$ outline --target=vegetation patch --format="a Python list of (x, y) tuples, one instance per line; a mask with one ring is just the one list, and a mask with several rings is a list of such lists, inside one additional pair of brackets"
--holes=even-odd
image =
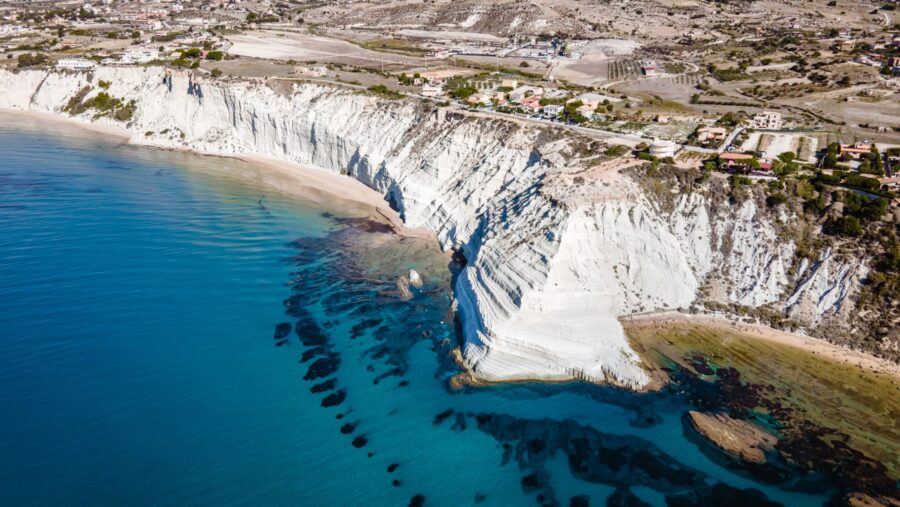
[(94, 117), (108, 116), (123, 122), (131, 120), (136, 109), (136, 104), (133, 100), (126, 103), (124, 100), (112, 96), (104, 90), (88, 100), (84, 99), (91, 92), (91, 87), (84, 87), (72, 97), (69, 100), (63, 110), (72, 115), (79, 115), (92, 110), (98, 112)]

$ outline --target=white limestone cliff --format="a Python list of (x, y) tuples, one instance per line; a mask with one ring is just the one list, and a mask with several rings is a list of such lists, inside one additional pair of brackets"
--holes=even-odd
[[(646, 373), (627, 341), (618, 318), (624, 315), (689, 307), (697, 299), (699, 290), (712, 279), (720, 281), (722, 302), (753, 306), (775, 304), (787, 297), (794, 245), (778, 239), (773, 224), (759, 218), (752, 200), (733, 211), (712, 213), (710, 197), (696, 193), (678, 197), (673, 212), (662, 211), (631, 178), (612, 170), (575, 190), (570, 176), (585, 169), (576, 157), (574, 142), (539, 127), (454, 113), (410, 101), (388, 101), (342, 88), (312, 84), (292, 85), (244, 81), (206, 81), (201, 84), (203, 99), (187, 94), (188, 77), (175, 76), (172, 93), (167, 91), (160, 68), (102, 68), (88, 75), (42, 71), (0, 72), (0, 107), (63, 114), (66, 103), (85, 86), (98, 93), (100, 80), (109, 82), (109, 95), (135, 101), (136, 112), (127, 125), (133, 143), (192, 150), (219, 155), (257, 154), (349, 175), (382, 193), (401, 213), (408, 225), (433, 230), (444, 248), (460, 249), (469, 261), (454, 287), (464, 334), (463, 359), (477, 375), (488, 380), (581, 378), (639, 388), (649, 381)], [(849, 291), (828, 292), (835, 286), (854, 282), (841, 267), (816, 269), (787, 305), (793, 309), (803, 297), (825, 301), (813, 307), (818, 316), (834, 310)], [(89, 111), (78, 118), (85, 121), (115, 122)]]

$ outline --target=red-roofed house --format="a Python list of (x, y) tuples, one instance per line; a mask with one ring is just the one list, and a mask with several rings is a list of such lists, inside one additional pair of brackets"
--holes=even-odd
[(866, 154), (870, 153), (872, 145), (867, 143), (858, 142), (851, 145), (845, 144), (840, 144), (839, 155), (842, 156), (846, 156), (850, 158), (857, 159)]
[(521, 100), (520, 105), (525, 109), (533, 112), (537, 112), (541, 109), (539, 96), (534, 95), (525, 98)]

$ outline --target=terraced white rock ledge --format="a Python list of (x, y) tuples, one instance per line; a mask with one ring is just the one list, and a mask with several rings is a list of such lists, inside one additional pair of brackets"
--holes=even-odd
[(623, 161), (603, 162), (584, 153), (588, 141), (542, 127), (449, 112), (426, 102), (388, 101), (337, 87), (253, 81), (203, 81), (201, 98), (187, 93), (188, 77), (175, 76), (171, 93), (163, 84), (161, 68), (102, 68), (90, 74), (38, 71), (0, 72), (0, 108), (47, 112), (67, 116), (64, 107), (87, 86), (87, 99), (101, 91), (99, 80), (110, 82), (108, 94), (135, 103), (135, 115), (124, 123), (86, 111), (76, 119), (125, 126), (132, 143), (230, 156), (259, 155), (351, 176), (381, 193), (410, 226), (433, 230), (443, 248), (459, 249), (469, 261), (454, 287), (464, 334), (463, 361), (478, 378), (495, 381), (526, 379), (563, 380), (577, 378), (639, 388), (650, 380), (636, 353), (630, 348), (618, 319), (632, 314), (690, 307), (702, 294), (707, 300), (788, 309), (811, 322), (850, 311), (850, 297), (865, 272), (865, 263), (849, 264), (826, 255), (819, 263), (792, 272), (795, 246), (777, 236), (777, 220), (762, 217), (754, 200), (732, 207), (703, 192), (671, 196), (670, 208), (621, 171)]

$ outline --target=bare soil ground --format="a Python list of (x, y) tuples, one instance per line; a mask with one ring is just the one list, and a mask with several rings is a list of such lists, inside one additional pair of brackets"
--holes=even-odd
[(392, 68), (420, 67), (429, 65), (433, 60), (424, 58), (373, 51), (345, 41), (305, 33), (274, 31), (259, 31), (250, 33), (227, 36), (232, 45), (228, 52), (232, 55), (257, 58), (282, 60), (309, 61), (355, 65), (365, 67), (376, 68), (382, 65)]

